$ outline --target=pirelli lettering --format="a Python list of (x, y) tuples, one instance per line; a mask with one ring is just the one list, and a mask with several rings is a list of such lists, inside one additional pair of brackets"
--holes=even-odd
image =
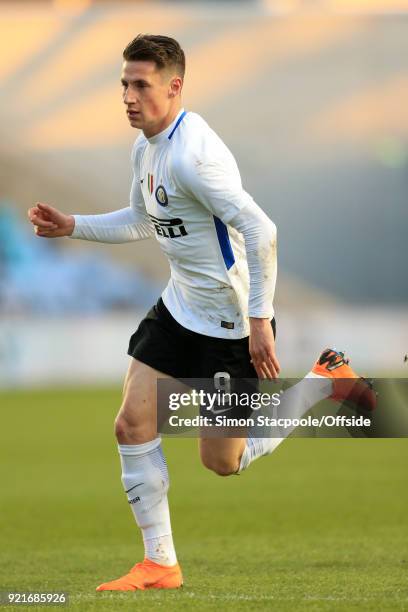
[(149, 216), (156, 230), (157, 235), (168, 238), (176, 238), (186, 236), (188, 233), (184, 225), (183, 224), (183, 220), (179, 218), (167, 219), (158, 218), (150, 214)]

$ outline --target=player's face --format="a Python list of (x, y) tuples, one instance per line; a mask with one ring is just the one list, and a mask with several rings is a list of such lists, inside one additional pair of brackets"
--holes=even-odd
[(142, 130), (147, 137), (153, 136), (166, 128), (166, 121), (174, 106), (175, 100), (180, 93), (182, 84), (182, 79), (166, 70), (158, 70), (156, 64), (151, 61), (125, 61), (123, 64), (121, 80), (123, 88), (123, 100), (127, 108), (127, 115), (131, 126)]

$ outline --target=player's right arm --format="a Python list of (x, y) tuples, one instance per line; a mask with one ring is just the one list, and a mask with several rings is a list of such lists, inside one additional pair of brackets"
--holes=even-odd
[(138, 169), (138, 153), (140, 149), (137, 142), (132, 153), (133, 171), (133, 179), (129, 206), (112, 212), (94, 215), (67, 215), (55, 208), (46, 204), (38, 203), (28, 211), (28, 216), (34, 226), (36, 235), (48, 238), (66, 236), (73, 238), (109, 243), (121, 243), (145, 239), (154, 235), (154, 228), (145, 210)]

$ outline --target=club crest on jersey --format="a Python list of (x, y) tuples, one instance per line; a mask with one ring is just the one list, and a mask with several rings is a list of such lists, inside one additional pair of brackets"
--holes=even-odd
[(157, 201), (159, 205), (163, 206), (167, 206), (168, 204), (168, 198), (167, 193), (164, 187), (165, 186), (159, 185), (156, 190), (155, 195)]
[(148, 173), (148, 181), (147, 179), (148, 186), (148, 190), (151, 195), (153, 192), (154, 185), (153, 176), (152, 174)]

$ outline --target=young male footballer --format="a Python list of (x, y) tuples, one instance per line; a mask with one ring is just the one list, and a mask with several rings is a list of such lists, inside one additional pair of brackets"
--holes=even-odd
[[(171, 272), (170, 280), (157, 304), (150, 310), (130, 339), (128, 353), (131, 358), (124, 386), (123, 401), (115, 422), (115, 430), (122, 468), (122, 482), (144, 542), (145, 558), (121, 578), (100, 585), (97, 590), (131, 590), (180, 587), (183, 581), (173, 542), (167, 496), (169, 479), (156, 422), (156, 387), (158, 377), (211, 378), (224, 371), (232, 378), (277, 378), (281, 369), (275, 351), (273, 299), (277, 272), (276, 249), (276, 227), (243, 188), (235, 159), (224, 143), (198, 114), (183, 110), (181, 98), (185, 69), (185, 54), (176, 40), (161, 35), (139, 35), (125, 47), (122, 75), (123, 100), (131, 127), (141, 130), (132, 150), (133, 180), (128, 207), (105, 214), (91, 215), (67, 215), (48, 205), (39, 203), (29, 210), (29, 217), (39, 237), (69, 236), (73, 238), (112, 243), (143, 240), (155, 236), (169, 261)], [(242, 438), (200, 438), (200, 457), (206, 467), (223, 476), (239, 473), (257, 458), (270, 453), (281, 440), (276, 438), (257, 438), (249, 436)], [(344, 396), (339, 380), (356, 377), (341, 353), (327, 348), (308, 375), (321, 378), (323, 382), (311, 403), (328, 396), (341, 400)], [(299, 404), (298, 412), (302, 415), (310, 406), (310, 400)]]

